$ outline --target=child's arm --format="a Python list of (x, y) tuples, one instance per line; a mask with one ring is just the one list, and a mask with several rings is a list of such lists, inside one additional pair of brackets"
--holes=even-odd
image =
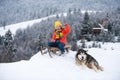
[(66, 23), (65, 26), (64, 30), (65, 34), (67, 34), (71, 32), (71, 28), (70, 28), (69, 24)]

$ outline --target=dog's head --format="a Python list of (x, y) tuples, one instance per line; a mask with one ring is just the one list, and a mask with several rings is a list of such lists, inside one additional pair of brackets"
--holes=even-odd
[(82, 61), (86, 60), (87, 56), (87, 51), (82, 49), (79, 49), (76, 55), (77, 58), (81, 61)]

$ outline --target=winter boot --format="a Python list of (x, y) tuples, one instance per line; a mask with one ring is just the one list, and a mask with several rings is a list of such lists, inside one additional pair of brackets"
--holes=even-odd
[(58, 56), (63, 56), (64, 57), (65, 56), (65, 52), (60, 52), (62, 53)]

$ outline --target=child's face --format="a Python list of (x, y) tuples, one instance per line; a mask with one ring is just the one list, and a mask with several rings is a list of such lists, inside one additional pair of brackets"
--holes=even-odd
[(59, 26), (55, 28), (57, 31), (61, 31), (61, 27)]

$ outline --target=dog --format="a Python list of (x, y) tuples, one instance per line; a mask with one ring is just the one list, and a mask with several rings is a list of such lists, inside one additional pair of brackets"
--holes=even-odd
[(97, 71), (101, 70), (99, 71), (103, 71), (103, 67), (99, 66), (99, 64), (96, 60), (96, 59), (92, 57), (92, 56), (88, 54), (86, 50), (80, 49), (76, 52), (78, 53), (75, 55), (75, 60), (77, 65), (86, 66), (91, 69), (92, 69), (97, 72)]

